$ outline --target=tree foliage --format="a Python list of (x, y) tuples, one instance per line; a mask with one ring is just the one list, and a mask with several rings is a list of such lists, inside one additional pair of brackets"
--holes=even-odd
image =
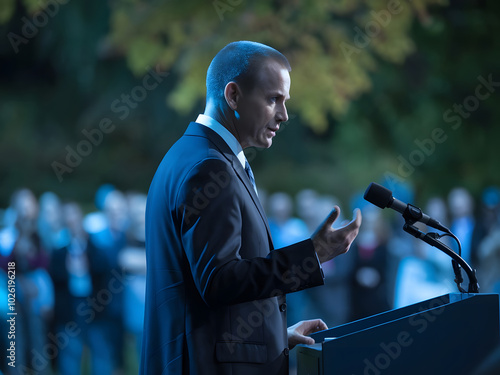
[(125, 54), (130, 68), (138, 75), (142, 74), (145, 67), (160, 64), (164, 69), (174, 71), (179, 78), (178, 84), (169, 96), (168, 102), (174, 109), (186, 113), (205, 95), (204, 79), (207, 67), (212, 57), (227, 43), (237, 40), (254, 40), (273, 46), (289, 57), (293, 68), (293, 78), (291, 110), (299, 113), (305, 123), (317, 132), (323, 132), (327, 129), (330, 116), (337, 119), (346, 113), (351, 102), (372, 88), (370, 73), (376, 68), (378, 59), (396, 64), (402, 64), (406, 57), (414, 51), (415, 46), (409, 32), (415, 17), (425, 21), (429, 18), (426, 14), (429, 5), (444, 3), (438, 0), (420, 0), (411, 2), (394, 0), (334, 1), (269, 1), (265, 0), (249, 1), (150, 1), (132, 0), (113, 2), (110, 44)]

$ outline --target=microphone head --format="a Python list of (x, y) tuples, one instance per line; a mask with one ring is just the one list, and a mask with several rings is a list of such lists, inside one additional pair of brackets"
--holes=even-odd
[(365, 191), (364, 195), (364, 199), (369, 202), (383, 209), (389, 206), (393, 199), (392, 192), (386, 188), (376, 183), (372, 182)]

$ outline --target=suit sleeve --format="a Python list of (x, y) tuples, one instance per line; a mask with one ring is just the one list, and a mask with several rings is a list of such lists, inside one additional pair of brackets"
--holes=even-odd
[[(250, 259), (242, 259), (241, 253), (253, 253), (251, 249), (245, 249), (253, 241), (246, 241), (242, 237), (242, 210), (246, 209), (242, 203), (241, 190), (238, 190), (238, 178), (231, 166), (218, 159), (208, 159), (195, 166), (184, 181), (177, 200), (177, 216), (183, 246), (195, 284), (205, 302), (212, 306), (240, 303), (284, 294), (323, 284), (324, 278), (311, 239), (287, 247), (271, 251), (266, 257), (254, 257)], [(257, 248), (254, 253), (259, 253)]]

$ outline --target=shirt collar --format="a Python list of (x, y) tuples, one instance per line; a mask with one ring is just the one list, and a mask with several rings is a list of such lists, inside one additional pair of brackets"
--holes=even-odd
[(217, 133), (225, 142), (229, 146), (232, 151), (237, 157), (241, 164), (244, 169), (245, 167), (246, 158), (242, 148), (238, 141), (230, 131), (217, 121), (211, 117), (204, 114), (200, 114), (196, 120), (196, 122), (205, 126), (211, 129)]

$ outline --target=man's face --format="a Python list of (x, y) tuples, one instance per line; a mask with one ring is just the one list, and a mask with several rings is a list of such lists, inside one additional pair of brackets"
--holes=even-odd
[(288, 70), (278, 63), (271, 60), (266, 60), (262, 66), (257, 75), (255, 84), (252, 90), (243, 92), (236, 109), (239, 116), (236, 123), (236, 127), (237, 137), (243, 149), (248, 147), (269, 148), (272, 144), (272, 140), (279, 129), (280, 123), (288, 120), (288, 116), (285, 103), (289, 98), (290, 82), (290, 76)]

